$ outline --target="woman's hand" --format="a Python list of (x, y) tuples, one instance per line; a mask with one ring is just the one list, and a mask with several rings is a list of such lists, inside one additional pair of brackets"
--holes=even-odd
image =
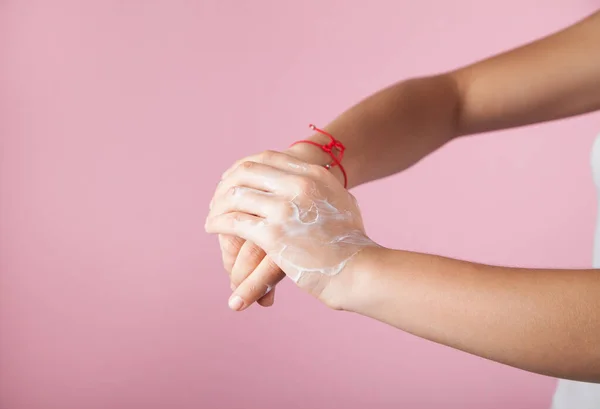
[(267, 294), (258, 286), (253, 283), (257, 282), (266, 281), (277, 283), (286, 276), (281, 270), (266, 254), (262, 249), (255, 244), (236, 236), (220, 234), (219, 241), (224, 268), (229, 274), (232, 292), (239, 288), (240, 293), (245, 293), (248, 301), (246, 307), (256, 301), (260, 306), (269, 307), (273, 305), (276, 286), (272, 286)]
[[(206, 225), (207, 232), (239, 237), (255, 244), (264, 250), (269, 259), (273, 260), (282, 271), (301, 287), (334, 308), (338, 307), (343, 296), (340, 285), (350, 284), (349, 277), (343, 278), (344, 267), (359, 251), (368, 246), (377, 246), (365, 234), (362, 219), (356, 201), (330, 172), (321, 166), (308, 164), (286, 154), (274, 152), (265, 152), (227, 172), (217, 190)], [(275, 283), (268, 280), (254, 283), (255, 289), (266, 293)], [(242, 309), (247, 302), (238, 287), (232, 298)]]

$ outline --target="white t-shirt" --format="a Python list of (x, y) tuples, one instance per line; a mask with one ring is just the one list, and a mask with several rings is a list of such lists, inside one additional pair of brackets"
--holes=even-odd
[[(600, 409), (600, 384), (585, 383), (565, 380), (559, 380), (552, 404), (552, 409)], [(600, 135), (597, 136), (593, 146), (591, 157), (591, 164), (593, 175), (599, 198), (600, 200)], [(593, 264), (594, 268), (600, 268), (600, 207), (598, 208), (594, 243)]]

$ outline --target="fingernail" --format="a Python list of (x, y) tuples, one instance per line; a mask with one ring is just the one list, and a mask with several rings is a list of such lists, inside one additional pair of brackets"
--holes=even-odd
[(232, 310), (236, 311), (240, 310), (243, 306), (244, 302), (243, 301), (239, 296), (235, 295), (233, 295), (229, 300), (229, 306)]

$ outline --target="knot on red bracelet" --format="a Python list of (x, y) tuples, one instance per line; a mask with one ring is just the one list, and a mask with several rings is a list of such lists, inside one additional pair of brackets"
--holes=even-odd
[(336, 149), (339, 154), (338, 160), (341, 161), (343, 157), (343, 154), (345, 150), (345, 146), (341, 142), (337, 140), (330, 134), (318, 128), (315, 125), (311, 124), (309, 126), (311, 129), (327, 136), (331, 139), (329, 143), (325, 145), (321, 145), (322, 150), (330, 154)]
[[(330, 138), (330, 142), (326, 144), (322, 145), (313, 141), (306, 140), (302, 140), (294, 143), (292, 146), (299, 143), (305, 143), (310, 144), (316, 146), (320, 148), (325, 152), (332, 158), (332, 162), (328, 164), (324, 165), (327, 169), (336, 166), (338, 166), (344, 178), (344, 187), (347, 188), (347, 175), (345, 170), (341, 163), (345, 150), (345, 146), (341, 142), (337, 140), (330, 134), (318, 128), (315, 125), (311, 124), (308, 126), (313, 130), (324, 135), (328, 136)], [(336, 151), (337, 155), (333, 152)]]
[(323, 150), (328, 153), (332, 153), (335, 148), (339, 153), (339, 160), (341, 160), (345, 149), (345, 146), (340, 142), (336, 140), (334, 140), (323, 146), (322, 147)]

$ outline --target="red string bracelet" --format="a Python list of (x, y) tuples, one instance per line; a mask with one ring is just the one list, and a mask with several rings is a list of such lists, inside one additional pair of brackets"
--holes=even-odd
[(318, 128), (315, 125), (311, 124), (308, 126), (313, 130), (324, 135), (328, 136), (330, 138), (330, 142), (324, 145), (308, 140), (301, 140), (294, 143), (291, 146), (302, 143), (310, 144), (316, 146), (320, 148), (331, 156), (332, 162), (323, 166), (327, 169), (329, 169), (335, 166), (338, 166), (343, 175), (344, 179), (344, 188), (347, 188), (347, 175), (345, 170), (341, 162), (343, 158), (345, 147), (341, 142), (337, 140), (330, 134)]

